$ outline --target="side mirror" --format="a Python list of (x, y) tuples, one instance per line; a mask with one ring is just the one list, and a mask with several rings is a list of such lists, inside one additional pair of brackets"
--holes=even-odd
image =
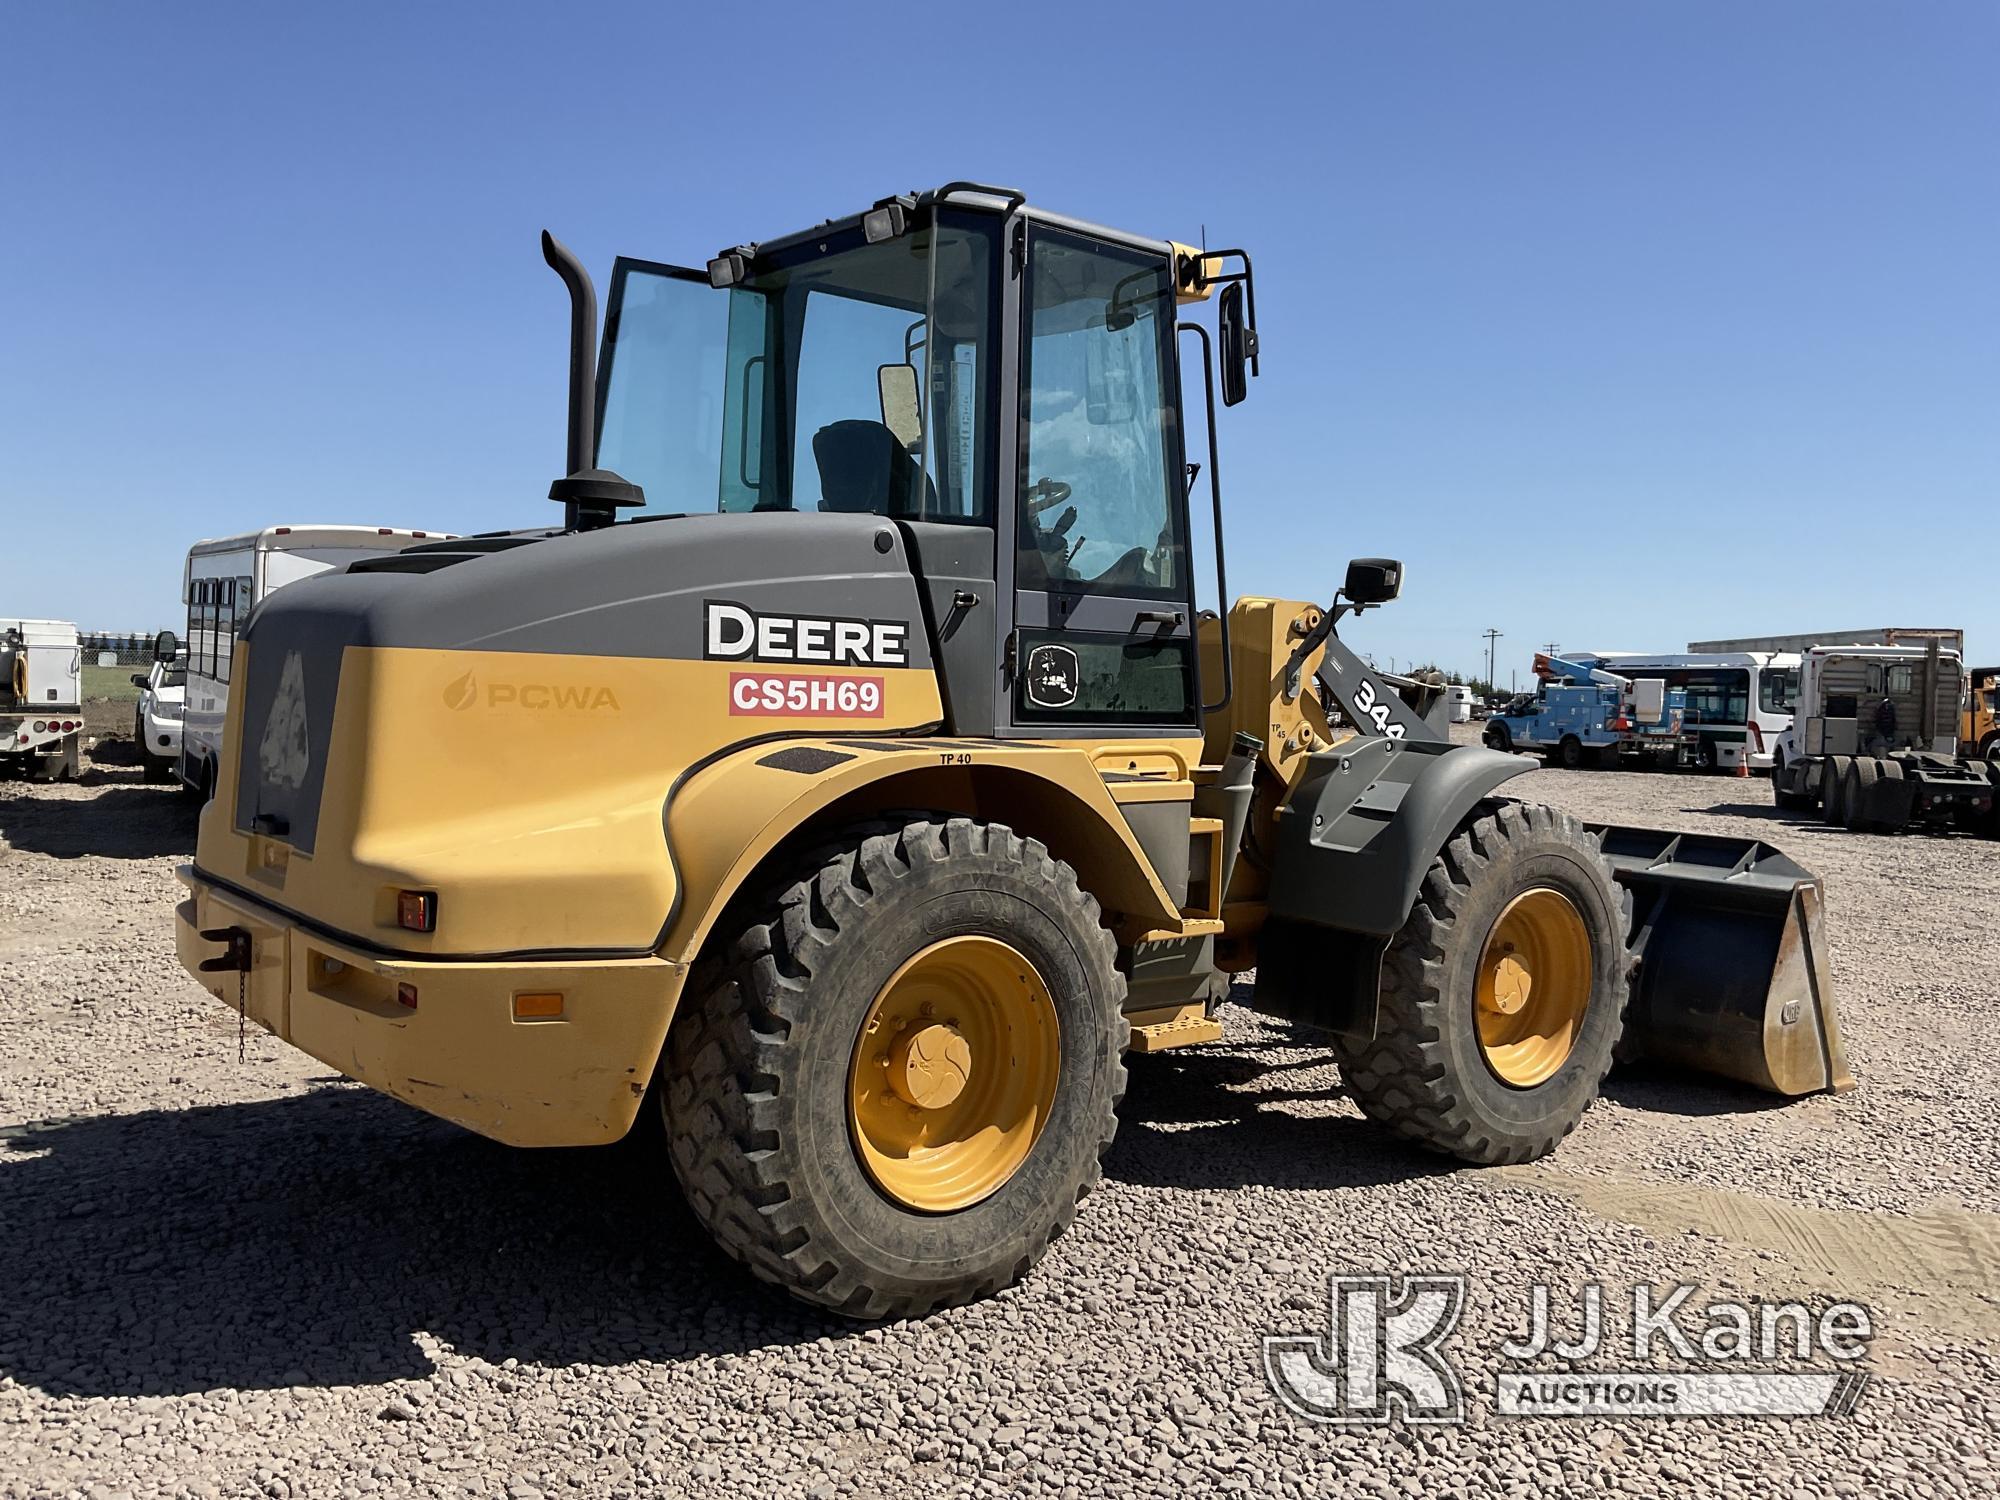
[(143, 689), (149, 684), (149, 674), (143, 673), (132, 673), (129, 679), (133, 686)]
[(1350, 561), (1341, 592), (1347, 600), (1356, 605), (1367, 606), (1389, 602), (1398, 597), (1402, 583), (1402, 564), (1397, 560), (1363, 558)]
[(153, 651), (155, 661), (169, 662), (178, 654), (179, 644), (178, 639), (173, 631), (162, 631), (154, 638)]
[(1243, 283), (1234, 282), (1225, 287), (1220, 297), (1218, 313), (1218, 334), (1220, 373), (1224, 406), (1233, 406), (1243, 401), (1247, 394), (1247, 374), (1256, 356), (1256, 332), (1247, 322)]
[(913, 363), (881, 365), (878, 369), (878, 389), (882, 422), (894, 435), (907, 452), (915, 453), (922, 447), (922, 419), (918, 375)]

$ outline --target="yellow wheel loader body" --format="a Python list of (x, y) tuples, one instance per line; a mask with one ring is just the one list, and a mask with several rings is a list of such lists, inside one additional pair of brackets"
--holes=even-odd
[[(493, 1138), (517, 1145), (580, 1145), (618, 1139), (631, 1127), (693, 960), (724, 910), (780, 845), (907, 805), (1009, 820), (1073, 864), (1129, 933), (1176, 931), (1183, 922), (1119, 808), (1191, 799), (1199, 741), (970, 743), (937, 736), (938, 696), (930, 674), (906, 672), (886, 678), (884, 716), (920, 731), (911, 738), (777, 733), (731, 744), (729, 667), (719, 663), (348, 648), (343, 655), (318, 846), (312, 856), (231, 823), (242, 756), (226, 756), (177, 914), (179, 957), (222, 1003), (346, 1075)], [(247, 974), (201, 968), (218, 950), (204, 932), (245, 930), (254, 958)], [(397, 896), (406, 890), (430, 895), (437, 920), (429, 932), (398, 926)], [(521, 996), (558, 997), (553, 1015), (517, 1015)], [(252, 646), (236, 651), (236, 679), (247, 680)], [(224, 739), (240, 744), (240, 696)]]
[[(1529, 1160), (1575, 1128), (1618, 1048), (1789, 1093), (1846, 1087), (1816, 880), (1761, 843), (1587, 826), (1506, 795), (1524, 760), (1446, 741), (1430, 685), (1377, 674), (1339, 639), (1336, 622), (1398, 596), (1400, 563), (1357, 558), (1330, 605), (1252, 595), (1205, 615), (1199, 596), (1226, 597), (1214, 407), (1241, 400), (1259, 357), (1249, 259), (1047, 215), (1010, 190), (958, 182), (687, 268), (620, 260), (596, 375), (594, 291), (572, 256), (544, 237), (572, 296), (571, 411), (561, 527), (427, 542), (287, 587), (258, 606), (235, 648), (222, 761), (177, 912), (177, 955), (218, 1002), (353, 1079), (502, 1142), (566, 1146), (618, 1140), (654, 1099), (688, 1203), (731, 1255), (799, 1296), (859, 1317), (911, 1314), (990, 1293), (1032, 1265), (1096, 1179), (1125, 1083), (1125, 1055), (1217, 1041), (1233, 977), (1255, 972), (1250, 1004), (1330, 1036), (1357, 1102), (1383, 1125), (1469, 1162)], [(1206, 464), (1188, 461), (1185, 389), (1208, 391)], [(1199, 556), (1191, 510), (1205, 472), (1215, 552)], [(1212, 303), (1215, 338), (1179, 315)]]

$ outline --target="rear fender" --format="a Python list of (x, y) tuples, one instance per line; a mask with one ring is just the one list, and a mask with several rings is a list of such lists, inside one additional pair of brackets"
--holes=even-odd
[(1261, 1009), (1332, 1029), (1361, 1042), (1373, 1039), (1380, 955), (1407, 918), (1432, 861), (1461, 824), (1498, 785), (1534, 767), (1521, 757), (1471, 746), (1381, 738), (1356, 741), (1313, 755), (1307, 775), (1279, 815), (1267, 926), (1260, 938), (1257, 1003)]
[(667, 835), (677, 872), (675, 905), (667, 923), (660, 954), (692, 962), (732, 899), (750, 889), (775, 856), (863, 820), (912, 808), (997, 821), (1041, 842), (1073, 867), (1114, 927), (1136, 931), (1177, 926), (1181, 919), (1086, 749), (979, 742), (796, 740), (743, 747), (690, 773), (668, 802)]

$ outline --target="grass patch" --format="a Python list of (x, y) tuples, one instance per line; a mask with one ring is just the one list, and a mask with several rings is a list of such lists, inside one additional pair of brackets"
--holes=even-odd
[(139, 690), (130, 680), (133, 673), (144, 669), (133, 666), (103, 667), (87, 664), (82, 667), (82, 692), (86, 700), (102, 699), (114, 703), (134, 704), (139, 696)]

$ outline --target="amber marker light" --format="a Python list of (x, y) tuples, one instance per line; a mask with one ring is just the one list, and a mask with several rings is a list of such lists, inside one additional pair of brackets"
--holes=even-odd
[(562, 1018), (564, 1008), (564, 995), (560, 992), (524, 992), (513, 995), (513, 1015), (516, 1020), (549, 1020)]

